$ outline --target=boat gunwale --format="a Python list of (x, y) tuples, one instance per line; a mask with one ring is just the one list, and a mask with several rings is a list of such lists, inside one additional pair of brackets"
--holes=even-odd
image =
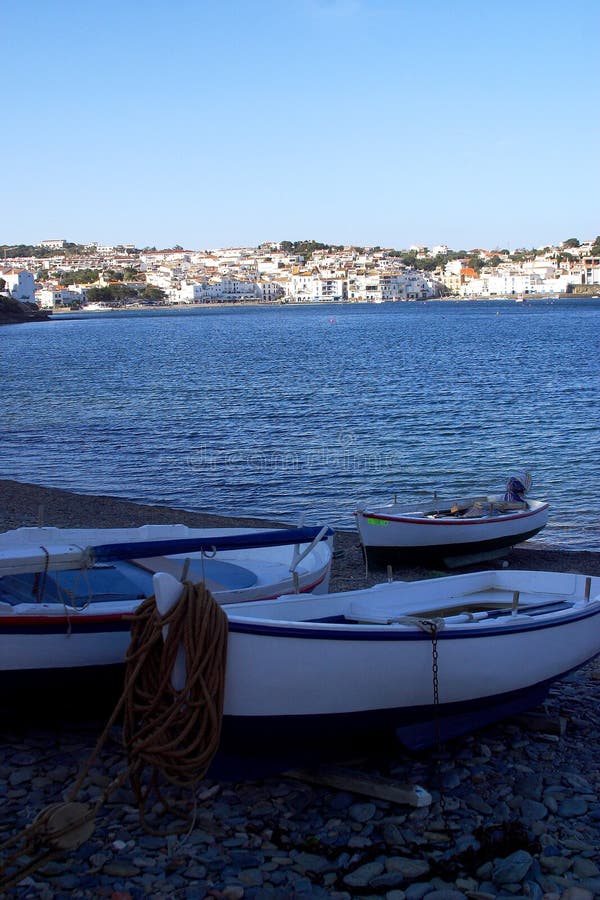
[[(380, 623), (367, 623), (354, 620), (340, 623), (245, 617), (239, 613), (239, 604), (223, 604), (229, 620), (228, 627), (230, 634), (253, 634), (271, 637), (348, 640), (393, 640), (431, 640), (431, 633), (424, 631), (417, 626), (400, 622)], [(565, 601), (575, 606), (568, 614), (561, 610), (526, 619), (527, 611), (518, 612), (511, 625), (511, 615), (508, 609), (505, 619), (493, 618), (493, 625), (487, 620), (446, 624), (437, 631), (436, 638), (442, 640), (497, 636), (570, 624), (600, 613), (600, 599), (589, 601)], [(84, 634), (101, 632), (103, 627), (112, 632), (129, 630), (131, 620), (135, 615), (135, 609), (128, 612), (69, 616), (31, 616), (24, 614), (0, 618), (0, 638), (6, 634), (24, 633), (62, 634), (67, 626), (70, 633)], [(415, 613), (406, 613), (406, 618), (428, 618)]]
[(437, 518), (424, 514), (416, 515), (405, 514), (401, 515), (395, 515), (366, 510), (358, 510), (355, 515), (364, 519), (381, 519), (387, 521), (408, 524), (431, 525), (435, 526), (446, 525), (458, 526), (471, 525), (494, 525), (516, 520), (522, 520), (546, 511), (549, 507), (549, 503), (544, 501), (537, 501), (542, 505), (533, 509), (522, 510), (511, 514), (503, 514), (495, 517), (485, 516), (466, 518), (458, 518), (451, 516), (441, 516)]
[[(340, 623), (253, 618), (241, 615), (229, 617), (229, 609), (224, 609), (228, 613), (230, 634), (253, 634), (266, 637), (358, 641), (431, 641), (432, 634), (417, 627), (397, 622), (383, 624), (350, 622)], [(600, 597), (589, 601), (582, 598), (565, 602), (572, 604), (574, 608), (566, 614), (563, 610), (534, 617), (529, 616), (530, 621), (525, 620), (527, 612), (519, 612), (513, 618), (507, 609), (507, 617), (500, 622), (494, 617), (494, 625), (488, 624), (487, 620), (447, 624), (435, 633), (438, 641), (487, 637), (496, 637), (559, 627), (580, 622), (591, 617), (600, 616)], [(419, 613), (406, 613), (407, 618), (419, 619)]]

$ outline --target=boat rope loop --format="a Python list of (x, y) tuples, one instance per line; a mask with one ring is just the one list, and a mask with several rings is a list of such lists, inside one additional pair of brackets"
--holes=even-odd
[[(126, 677), (123, 739), (129, 762), (129, 776), (138, 804), (142, 824), (151, 832), (146, 822), (146, 807), (153, 793), (167, 810), (176, 811), (161, 792), (160, 776), (178, 787), (193, 788), (205, 775), (218, 748), (221, 734), (226, 666), (228, 630), (228, 617), (203, 583), (194, 584), (186, 580), (181, 598), (165, 617), (160, 617), (153, 597), (143, 602), (132, 618), (130, 644), (126, 659)], [(176, 665), (181, 666), (181, 649), (185, 659), (185, 683), (180, 691), (173, 687), (172, 678)]]
[(403, 625), (414, 626), (431, 635), (435, 635), (445, 627), (445, 620), (441, 617), (427, 618), (407, 615), (400, 617), (391, 619), (390, 622)]
[[(227, 616), (204, 585), (185, 582), (182, 597), (165, 617), (160, 617), (153, 597), (146, 599), (131, 617), (131, 640), (126, 659), (126, 672), (124, 689), (94, 749), (64, 801), (51, 804), (39, 813), (32, 823), (0, 845), (1, 852), (12, 851), (0, 863), (0, 894), (67, 850), (75, 849), (92, 837), (95, 817), (112, 794), (129, 780), (136, 796), (142, 826), (152, 834), (165, 834), (147, 826), (146, 806), (152, 794), (156, 794), (164, 810), (186, 820), (183, 826), (171, 828), (171, 833), (189, 832), (196, 800), (184, 810), (166, 799), (160, 785), (160, 774), (173, 785), (193, 789), (204, 776), (219, 745), (221, 731), (226, 663), (228, 627)], [(128, 765), (107, 785), (93, 804), (77, 802), (77, 798), (116, 721), (122, 713), (123, 717), (123, 740), (128, 756)], [(185, 656), (186, 679), (182, 690), (176, 691), (170, 681), (182, 646)], [(168, 626), (167, 638), (163, 640), (163, 630)]]

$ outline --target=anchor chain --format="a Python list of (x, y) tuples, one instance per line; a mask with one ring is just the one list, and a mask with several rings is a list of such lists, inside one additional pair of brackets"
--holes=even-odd
[[(438, 633), (444, 627), (444, 623), (443, 619), (436, 619), (416, 618), (411, 620), (431, 636), (432, 654), (432, 682), (433, 692), (434, 714), (439, 732), (439, 722), (437, 722), (439, 709), (439, 666)], [(439, 733), (436, 742), (440, 744)], [(406, 617), (407, 620), (412, 617)]]
[(431, 620), (423, 620), (423, 627), (431, 634), (432, 660), (432, 689), (433, 693), (435, 746), (437, 752), (436, 771), (440, 800), (440, 812), (447, 831), (450, 831), (446, 801), (444, 790), (441, 766), (442, 760), (441, 750), (442, 746), (439, 712), (439, 664), (438, 633), (443, 624), (443, 620), (429, 619)]
[[(437, 629), (436, 623), (434, 621), (431, 633), (432, 639), (432, 674), (433, 690), (434, 710), (439, 713), (439, 659)], [(439, 731), (439, 721), (438, 723), (438, 733)], [(438, 735), (438, 744), (439, 742), (439, 733)]]

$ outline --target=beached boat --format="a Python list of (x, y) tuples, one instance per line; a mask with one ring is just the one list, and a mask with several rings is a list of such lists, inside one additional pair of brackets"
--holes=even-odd
[(287, 592), (328, 591), (331, 562), (332, 529), (317, 527), (290, 529), (197, 529), (179, 525), (152, 525), (134, 529), (98, 529), (22, 528), (0, 534), (0, 676), (13, 676), (16, 682), (24, 672), (37, 676), (44, 672), (122, 665), (131, 635), (128, 617), (153, 591), (153, 576), (158, 570), (193, 582), (204, 581), (219, 602), (235, 603), (275, 597)]
[(358, 532), (365, 553), (372, 552), (380, 557), (390, 557), (401, 554), (413, 557), (423, 556), (445, 560), (450, 563), (457, 557), (498, 554), (534, 536), (547, 525), (549, 504), (544, 501), (524, 498), (532, 479), (528, 476), (509, 479), (506, 492), (502, 494), (489, 494), (450, 500), (434, 497), (432, 501), (416, 508), (393, 503), (359, 509), (355, 514)]
[[(304, 595), (223, 607), (227, 613), (229, 630), (224, 704), (223, 741), (239, 748), (261, 745), (272, 751), (280, 746), (341, 739), (344, 735), (395, 733), (405, 743), (416, 748), (464, 732), (541, 703), (552, 683), (600, 654), (600, 577), (548, 572), (493, 570), (412, 582), (392, 582), (363, 590), (334, 593), (319, 597)], [(181, 585), (166, 574), (155, 575), (155, 595), (167, 608), (181, 596)]]

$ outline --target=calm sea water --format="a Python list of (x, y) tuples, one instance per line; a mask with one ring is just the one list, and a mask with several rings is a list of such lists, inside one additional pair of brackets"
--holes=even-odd
[(598, 408), (600, 361), (600, 301), (534, 302), (490, 301), (261, 308), (225, 308), (88, 315), (0, 329), (0, 368), (2, 376), (2, 431), (0, 471), (5, 478), (231, 515), (254, 515), (352, 526), (352, 512), (365, 501), (414, 500), (438, 492), (446, 497), (503, 489), (509, 476), (527, 467), (534, 475), (531, 496), (551, 501), (551, 518), (540, 540), (574, 548), (600, 548), (600, 502)]

